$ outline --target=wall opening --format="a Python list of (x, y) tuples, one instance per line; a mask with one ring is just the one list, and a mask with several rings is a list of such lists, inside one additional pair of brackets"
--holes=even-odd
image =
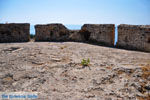
[(89, 31), (85, 31), (84, 33), (83, 31), (83, 36), (85, 40), (85, 41), (89, 41), (89, 40), (91, 33)]
[(30, 25), (30, 34), (35, 35), (35, 30), (34, 25)]
[(30, 37), (32, 40), (35, 36), (35, 29), (34, 25), (30, 25)]
[(118, 40), (118, 28), (116, 24), (115, 27), (115, 37), (114, 41), (115, 39), (114, 45), (116, 45)]
[(69, 24), (64, 25), (69, 29), (72, 30), (80, 30), (82, 26), (83, 25), (77, 25)]
[(92, 33), (86, 30), (80, 30), (80, 33), (84, 41), (89, 41), (89, 39), (91, 34)]

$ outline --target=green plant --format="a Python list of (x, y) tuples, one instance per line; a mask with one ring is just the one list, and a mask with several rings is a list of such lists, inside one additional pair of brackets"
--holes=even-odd
[(90, 61), (89, 57), (87, 60), (83, 59), (82, 60), (81, 62), (82, 66), (88, 66), (90, 62)]

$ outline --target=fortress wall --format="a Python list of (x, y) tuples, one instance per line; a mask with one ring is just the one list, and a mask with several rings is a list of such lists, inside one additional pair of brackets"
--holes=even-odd
[(69, 30), (69, 40), (71, 41), (80, 42), (84, 42), (84, 37), (81, 35), (80, 30)]
[(122, 24), (118, 26), (118, 39), (117, 46), (122, 48), (129, 49), (140, 50), (145, 51), (149, 51), (150, 53), (150, 25), (128, 25)]
[(93, 41), (102, 43), (112, 46), (114, 45), (115, 27), (115, 25), (113, 24), (86, 24), (82, 26), (81, 30), (68, 30), (64, 25), (60, 24), (48, 24), (46, 25), (35, 25), (36, 32), (36, 36), (35, 37), (36, 41), (71, 41), (88, 42)]
[(100, 44), (108, 45), (110, 46), (114, 46), (115, 32), (115, 25), (113, 24), (84, 24), (81, 29), (80, 32), (85, 39), (85, 41), (91, 41), (98, 42)]
[(69, 31), (64, 25), (60, 24), (48, 24), (46, 25), (35, 25), (35, 30), (36, 34), (35, 37), (35, 41), (66, 41), (68, 39)]
[[(60, 24), (48, 24), (46, 25), (35, 25), (36, 33), (35, 40), (38, 41), (70, 41), (89, 42), (93, 42), (93, 41), (97, 43), (110, 46), (114, 46), (115, 34), (115, 25), (113, 24), (84, 24), (81, 29), (82, 30), (68, 30), (64, 25)], [(127, 25), (123, 24), (118, 26), (118, 38), (117, 47), (122, 48), (128, 49), (132, 49), (144, 51), (150, 51), (150, 26), (148, 25)]]
[(26, 23), (10, 23), (8, 24), (0, 24), (0, 41), (1, 43), (8, 42), (26, 42), (30, 40), (30, 24)]

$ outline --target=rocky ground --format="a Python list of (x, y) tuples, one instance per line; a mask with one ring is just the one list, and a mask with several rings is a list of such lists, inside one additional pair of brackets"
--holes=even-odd
[[(0, 92), (16, 92), (20, 91), (27, 92), (38, 92), (38, 100), (150, 100), (148, 92), (150, 84), (150, 53), (146, 53), (142, 52), (134, 51), (123, 50), (119, 49), (100, 46), (83, 43), (65, 42), (62, 43), (58, 42), (30, 42), (26, 43), (4, 43), (0, 44)], [(83, 66), (81, 63), (82, 59), (88, 59), (89, 57), (90, 61), (89, 66)]]

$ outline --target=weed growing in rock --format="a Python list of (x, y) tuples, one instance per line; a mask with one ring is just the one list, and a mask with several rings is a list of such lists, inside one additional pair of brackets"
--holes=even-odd
[(88, 66), (90, 62), (90, 61), (89, 57), (87, 60), (83, 59), (82, 60), (81, 62), (82, 66)]

